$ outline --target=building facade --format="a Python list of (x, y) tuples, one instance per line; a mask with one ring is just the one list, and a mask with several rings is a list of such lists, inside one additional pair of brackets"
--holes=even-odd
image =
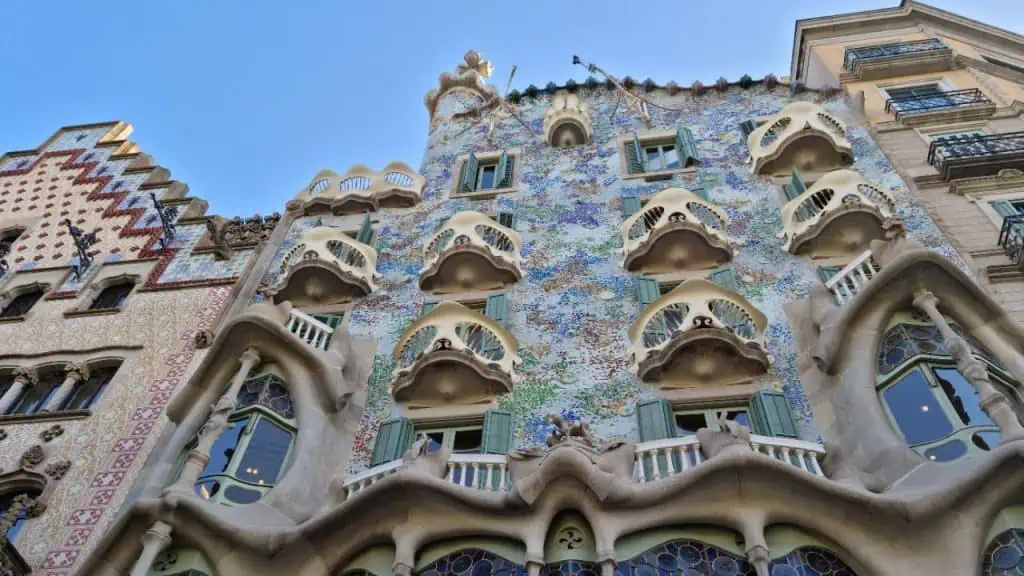
[[(1002, 101), (983, 117), (952, 115), (945, 124), (1016, 119), (1019, 85), (987, 68), (1015, 62), (1008, 54), (991, 63), (934, 30), (964, 25), (1009, 39), (1009, 34), (910, 2), (895, 9), (798, 22), (792, 77), (681, 86), (617, 77), (574, 56), (589, 78), (502, 94), (489, 81), (491, 64), (472, 51), (424, 97), (430, 119), (427, 148), (418, 171), (403, 163), (320, 171), (294, 194), (281, 216), (231, 222), (208, 216), (182, 192), (154, 195), (124, 223), (114, 220), (167, 175), (118, 185), (118, 200), (91, 209), (102, 187), (68, 197), (83, 234), (100, 226), (91, 267), (48, 245), (42, 220), (0, 220), (16, 235), (2, 291), (20, 347), (0, 355), (0, 375), (10, 380), (3, 398), (8, 549), (13, 573), (112, 575), (655, 574), (787, 575), (1024, 574), (1023, 428), (1024, 334), (1013, 313), (1014, 264), (953, 224), (967, 195), (948, 188), (980, 184), (993, 159), (971, 163), (959, 147), (917, 173), (887, 135), (920, 134), (918, 120), (960, 96), (897, 92), (899, 119), (883, 117), (862, 85), (940, 49), (943, 61), (925, 73), (982, 79), (976, 99), (998, 84)], [(32, 201), (32, 171), (55, 154), (70, 154), (58, 168), (115, 140), (132, 153), (115, 126), (69, 153), (81, 129), (67, 128), (35, 152), (7, 154), (0, 169), (18, 191), (7, 211)], [(143, 280), (114, 306), (90, 304), (134, 274)], [(110, 188), (148, 161), (108, 168)], [(1009, 194), (1010, 166), (999, 165), (997, 198)], [(948, 141), (980, 150), (989, 133)], [(1001, 276), (976, 277), (976, 265), (990, 260)]]

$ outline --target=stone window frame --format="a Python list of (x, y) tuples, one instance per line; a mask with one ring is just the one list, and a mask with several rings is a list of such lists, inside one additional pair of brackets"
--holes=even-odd
[(449, 197), (453, 199), (460, 198), (475, 200), (483, 200), (492, 199), (499, 195), (514, 193), (518, 191), (520, 177), (522, 172), (523, 150), (519, 147), (502, 150), (496, 150), (478, 153), (473, 151), (480, 165), (489, 164), (496, 161), (505, 153), (514, 160), (512, 182), (510, 186), (502, 188), (497, 188), (480, 191), (468, 192), (460, 192), (461, 177), (464, 166), (469, 157), (469, 153), (458, 155), (452, 174), (452, 183)]
[[(649, 181), (667, 179), (679, 174), (693, 174), (697, 172), (698, 166), (683, 167), (658, 171), (637, 173), (630, 173), (624, 146), (632, 143), (634, 133), (629, 133), (616, 136), (616, 148), (619, 159), (620, 180), (644, 179)], [(656, 142), (669, 141), (675, 142), (677, 130), (673, 129), (653, 130), (635, 133), (641, 144), (645, 145)]]
[[(94, 277), (89, 280), (87, 285), (80, 289), (78, 300), (72, 308), (64, 312), (64, 317), (91, 316), (95, 315), (116, 314), (122, 312), (129, 303), (129, 299), (136, 294), (153, 265), (153, 261), (132, 261), (128, 262), (113, 262), (104, 264)], [(107, 308), (93, 310), (89, 308), (103, 290), (117, 284), (129, 282), (133, 285), (131, 290), (120, 307), (116, 308)]]
[(5, 310), (17, 297), (36, 290), (41, 290), (41, 296), (26, 314), (0, 318), (0, 323), (6, 323), (23, 322), (38, 309), (39, 304), (44, 301), (47, 295), (51, 292), (52, 284), (36, 281), (26, 283), (11, 287), (5, 287), (4, 292), (0, 296), (0, 311)]
[(978, 208), (993, 225), (997, 234), (1003, 225), (1003, 216), (998, 213), (992, 206), (992, 202), (1005, 201), (1024, 201), (1024, 188), (1019, 188), (1015, 190), (998, 191), (994, 193), (984, 194), (982, 197), (973, 199)]
[(24, 321), (30, 317), (54, 290), (61, 286), (67, 274), (67, 268), (46, 268), (48, 269), (28, 270), (21, 271), (8, 275), (9, 279), (0, 291), (0, 310), (6, 307), (10, 300), (27, 291), (37, 287), (42, 287), (44, 292), (42, 299), (34, 305), (28, 314), (10, 318), (0, 319), (0, 323), (8, 323)]

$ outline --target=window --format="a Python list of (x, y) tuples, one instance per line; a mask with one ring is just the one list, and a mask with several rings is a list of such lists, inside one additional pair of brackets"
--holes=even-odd
[(681, 170), (699, 164), (695, 140), (691, 131), (684, 127), (680, 127), (674, 135), (667, 135), (663, 137), (643, 138), (636, 134), (624, 143), (624, 150), (627, 173), (631, 175), (638, 174), (648, 174)]
[(13, 507), (16, 499), (20, 496), (26, 496), (29, 500), (29, 507), (19, 506), (19, 508), (26, 508), (17, 513), (17, 518), (9, 528), (6, 537), (9, 542), (15, 543), (20, 532), (23, 528), (27, 519), (30, 515), (31, 505), (39, 499), (40, 493), (35, 491), (27, 491), (23, 492), (12, 492), (0, 495), (0, 521), (5, 520)]
[(134, 283), (130, 281), (123, 281), (109, 285), (103, 289), (87, 308), (90, 310), (99, 310), (118, 309), (122, 306), (134, 287)]
[(955, 100), (946, 94), (942, 86), (938, 83), (929, 83), (912, 86), (888, 88), (884, 90), (897, 110), (903, 112), (911, 112), (952, 106), (956, 104)]
[(428, 442), (428, 453), (436, 452), (443, 447), (448, 449), (451, 454), (475, 454), (480, 453), (482, 447), (483, 435), (482, 425), (475, 425), (471, 426), (431, 428), (433, 427), (415, 428), (416, 437), (424, 436)]
[(1002, 218), (1024, 214), (1024, 198), (1018, 199), (993, 201), (989, 204), (997, 214)]
[(719, 407), (707, 409), (691, 408), (677, 408), (674, 412), (677, 437), (690, 435), (694, 435), (701, 428), (708, 428), (714, 430), (720, 430), (719, 420), (724, 416), (728, 419), (750, 428), (751, 424), (748, 412), (745, 406), (739, 407)]
[(516, 156), (504, 151), (494, 158), (479, 159), (471, 152), (462, 166), (457, 192), (460, 194), (467, 194), (512, 188), (514, 180)]
[(13, 248), (15, 243), (22, 233), (23, 229), (16, 229), (12, 230), (8, 230), (0, 233), (0, 258), (2, 258), (10, 253)]
[(34, 385), (25, 387), (18, 398), (13, 404), (8, 414), (34, 414), (44, 407), (49, 399), (64, 381), (64, 374), (62, 370), (50, 370), (40, 374), (38, 382)]
[(40, 287), (33, 287), (13, 297), (0, 312), (0, 318), (16, 318), (26, 315), (44, 295), (44, 289)]
[(109, 367), (93, 368), (88, 379), (78, 384), (73, 391), (57, 409), (61, 410), (84, 410), (93, 406), (117, 372), (119, 366), (107, 366)]
[(468, 423), (456, 425), (415, 425), (408, 418), (400, 417), (383, 422), (378, 430), (370, 465), (375, 466), (399, 459), (410, 448), (418, 437), (422, 437), (428, 442), (427, 451), (433, 453), (445, 448), (453, 455), (466, 454), (506, 454), (511, 449), (513, 425), (511, 412), (505, 410), (489, 409), (484, 412), (482, 424)]
[(783, 393), (770, 390), (762, 390), (751, 397), (747, 405), (737, 405), (713, 407), (673, 407), (668, 401), (659, 399), (641, 402), (636, 409), (641, 442), (693, 435), (701, 428), (719, 429), (718, 420), (723, 416), (749, 428), (753, 434), (781, 437), (797, 437), (799, 428)]

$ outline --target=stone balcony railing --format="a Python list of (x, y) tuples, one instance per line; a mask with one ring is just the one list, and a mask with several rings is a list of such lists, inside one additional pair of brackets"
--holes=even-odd
[(439, 292), (495, 289), (517, 281), (523, 276), (520, 253), (521, 239), (518, 232), (500, 224), (484, 214), (476, 211), (466, 211), (454, 214), (430, 240), (424, 248), (424, 265), (420, 274), (420, 287), (425, 290)]
[(853, 160), (852, 146), (847, 138), (845, 125), (821, 106), (812, 102), (796, 102), (786, 106), (777, 114), (754, 130), (747, 139), (752, 161), (752, 172), (756, 174), (780, 176), (789, 175), (795, 168), (805, 173), (812, 172), (825, 172), (851, 164)]
[(724, 211), (693, 193), (681, 188), (667, 188), (654, 195), (642, 208), (627, 219), (621, 227), (623, 242), (623, 267), (628, 270), (641, 270), (648, 273), (661, 273), (687, 269), (701, 269), (715, 266), (731, 260), (732, 253), (726, 233), (728, 219)]
[(273, 294), (277, 301), (289, 300), (295, 303), (310, 301), (341, 301), (368, 294), (376, 290), (376, 280), (380, 277), (376, 272), (377, 253), (375, 249), (352, 238), (338, 228), (319, 226), (307, 230), (297, 245), (287, 252), (282, 260), (278, 282), (267, 292)]
[(336, 214), (356, 213), (376, 210), (380, 208), (391, 208), (412, 206), (420, 202), (423, 189), (425, 185), (425, 178), (403, 162), (391, 162), (379, 172), (361, 164), (353, 166), (342, 176), (331, 170), (320, 170), (309, 185), (297, 194), (296, 199), (308, 209), (313, 208), (327, 209)]
[(850, 170), (836, 170), (825, 175), (803, 193), (789, 201), (783, 206), (782, 215), (784, 230), (784, 249), (795, 254), (804, 252), (811, 246), (816, 254), (835, 255), (860, 251), (864, 249), (872, 239), (885, 237), (886, 231), (896, 223), (896, 203), (892, 196), (882, 189), (869, 183), (857, 172)]
[(289, 316), (286, 324), (286, 328), (302, 340), (314, 348), (321, 350), (327, 350), (330, 338), (333, 333), (334, 329), (326, 324), (304, 313), (297, 309), (293, 308), (289, 311)]
[(844, 57), (844, 67), (846, 71), (841, 77), (841, 81), (858, 80), (869, 80), (938, 71), (952, 69), (954, 62), (954, 52), (939, 39), (924, 39), (909, 41), (847, 48)]
[[(697, 436), (691, 435), (636, 444), (633, 469), (633, 482), (646, 483), (682, 474), (706, 462)], [(512, 480), (508, 468), (508, 456), (500, 454), (453, 454), (449, 456), (445, 479), (449, 483), (469, 488), (495, 492), (508, 492), (512, 487)], [(825, 453), (824, 447), (820, 444), (795, 439), (752, 435), (751, 444), (754, 451), (769, 458), (788, 463), (814, 476), (825, 477), (819, 464)], [(373, 484), (405, 468), (407, 463), (402, 460), (397, 460), (368, 469), (346, 479), (343, 486), (347, 498), (352, 498)]]
[(456, 302), (448, 301), (439, 304), (429, 313), (412, 324), (398, 341), (394, 350), (396, 365), (389, 391), (396, 401), (427, 405), (439, 403), (466, 402), (510, 391), (518, 379), (515, 370), (519, 360), (517, 340), (497, 322)]
[(633, 370), (643, 381), (702, 380), (748, 376), (762, 372), (768, 368), (769, 360), (765, 351), (764, 334), (767, 318), (742, 296), (703, 279), (691, 279), (684, 282), (648, 306), (629, 330)]
[(872, 251), (868, 248), (827, 281), (825, 285), (831, 293), (836, 303), (842, 305), (856, 296), (871, 279), (878, 273), (879, 267), (873, 257)]

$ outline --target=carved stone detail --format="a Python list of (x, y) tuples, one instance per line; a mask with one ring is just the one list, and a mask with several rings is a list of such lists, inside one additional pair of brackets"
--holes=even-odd
[(50, 442), (63, 434), (64, 430), (62, 426), (58, 424), (54, 424), (41, 432), (39, 437), (45, 442)]
[(38, 383), (39, 378), (38, 373), (34, 368), (21, 367), (17, 367), (12, 372), (15, 380), (21, 380), (25, 386), (30, 387)]
[(234, 249), (255, 247), (267, 240), (282, 217), (276, 212), (268, 216), (255, 215), (248, 218), (237, 217), (230, 220), (217, 216), (206, 219), (207, 233), (196, 246), (196, 250), (212, 250), (216, 258), (221, 260), (228, 259), (233, 255)]
[(45, 453), (40, 445), (37, 444), (32, 446), (21, 455), (20, 464), (23, 469), (31, 469), (42, 463), (45, 457)]
[(193, 344), (195, 349), (204, 349), (211, 346), (215, 338), (214, 334), (211, 330), (207, 330), (200, 330), (195, 333), (193, 339)]
[(724, 414), (718, 421), (719, 429), (702, 428), (697, 431), (697, 437), (700, 443), (700, 449), (706, 459), (711, 459), (720, 454), (751, 451), (752, 449), (750, 430), (746, 427), (728, 419)]
[(55, 480), (59, 480), (63, 478), (69, 470), (71, 466), (71, 461), (67, 459), (56, 462), (52, 462), (47, 465), (44, 470), (47, 476)]

